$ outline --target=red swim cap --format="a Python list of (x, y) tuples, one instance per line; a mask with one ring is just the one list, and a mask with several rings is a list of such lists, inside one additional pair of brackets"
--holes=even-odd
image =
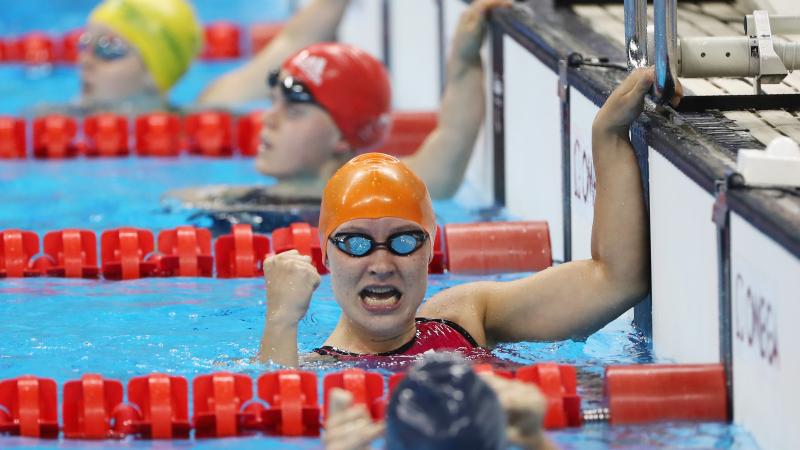
[(361, 219), (378, 219), (386, 217), (395, 217), (408, 220), (417, 224), (428, 233), (433, 247), (436, 230), (435, 216), (430, 197), (424, 182), (411, 171), (403, 162), (392, 156), (380, 153), (366, 153), (352, 159), (338, 170), (329, 180), (323, 192), (319, 221), (320, 238), (324, 260), (329, 236), (341, 225), (352, 220)]
[(281, 69), (287, 74), (304, 83), (316, 101), (328, 111), (345, 139), (354, 150), (362, 150), (379, 145), (389, 133), (390, 125), (391, 87), (387, 72), (382, 63), (364, 51), (349, 45), (337, 43), (322, 43), (307, 47), (285, 61)]

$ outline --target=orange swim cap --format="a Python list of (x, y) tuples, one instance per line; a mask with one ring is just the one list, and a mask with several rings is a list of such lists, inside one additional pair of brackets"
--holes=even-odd
[(329, 180), (323, 192), (319, 222), (320, 239), (324, 261), (326, 256), (327, 240), (334, 230), (344, 223), (356, 219), (376, 219), (388, 217), (394, 217), (408, 220), (417, 224), (430, 235), (432, 250), (434, 242), (436, 227), (435, 218), (429, 193), (423, 181), (398, 159), (392, 156), (380, 153), (366, 153), (353, 158), (339, 169)]

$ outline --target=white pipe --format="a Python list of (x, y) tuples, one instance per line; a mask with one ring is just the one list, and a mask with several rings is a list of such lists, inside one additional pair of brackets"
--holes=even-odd
[[(770, 28), (773, 35), (789, 35), (800, 34), (800, 15), (788, 16), (790, 15), (770, 15), (769, 18)], [(755, 32), (754, 15), (746, 15), (744, 23), (745, 30), (745, 34), (750, 35)]]
[[(723, 77), (754, 77), (760, 75), (760, 65), (759, 58), (751, 56), (751, 42), (749, 37), (705, 37), (683, 38), (679, 40), (679, 76), (690, 78)], [(788, 71), (800, 69), (800, 42), (783, 42), (775, 41), (774, 46), (775, 51)]]

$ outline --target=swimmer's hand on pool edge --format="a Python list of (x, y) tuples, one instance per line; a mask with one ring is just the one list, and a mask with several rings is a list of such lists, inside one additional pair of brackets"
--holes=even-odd
[(644, 97), (654, 83), (655, 74), (654, 67), (635, 69), (628, 76), (611, 94), (594, 119), (593, 130), (594, 134), (621, 136), (627, 139), (630, 125), (639, 115), (643, 111)]
[(454, 54), (458, 55), (461, 60), (467, 62), (476, 62), (480, 65), (480, 50), (484, 41), (486, 30), (486, 13), (496, 8), (510, 8), (512, 4), (511, 0), (479, 0), (472, 3), (466, 11), (461, 16), (454, 35), (454, 40), (452, 47)]
[[(628, 76), (611, 94), (595, 118), (593, 126), (593, 132), (602, 135), (609, 135), (622, 136), (627, 139), (630, 126), (643, 110), (644, 98), (653, 85), (655, 78), (655, 67), (651, 67), (635, 69)], [(682, 88), (679, 83), (676, 87), (676, 95), (672, 100), (672, 106), (676, 107), (682, 97)]]
[(289, 367), (298, 367), (297, 330), (298, 324), (307, 312), (312, 294), (319, 285), (321, 279), (310, 257), (299, 254), (295, 249), (287, 252), (267, 257), (263, 263), (266, 288), (267, 306), (265, 327), (258, 359), (262, 362), (271, 362)]

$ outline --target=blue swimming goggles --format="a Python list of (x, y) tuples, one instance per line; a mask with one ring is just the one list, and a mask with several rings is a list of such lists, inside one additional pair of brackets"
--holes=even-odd
[(322, 107), (315, 99), (306, 85), (300, 81), (291, 76), (285, 76), (282, 81), (279, 77), (280, 70), (273, 70), (268, 75), (267, 84), (270, 89), (280, 86), (282, 92), (289, 103), (304, 103)]
[(363, 257), (369, 255), (377, 249), (382, 247), (387, 249), (391, 253), (398, 256), (407, 256), (418, 250), (428, 238), (427, 232), (419, 231), (403, 231), (390, 235), (385, 242), (377, 242), (370, 236), (359, 233), (339, 233), (329, 238), (329, 241), (335, 245), (339, 250), (353, 257)]
[(120, 38), (114, 36), (102, 35), (96, 38), (91, 33), (84, 33), (79, 37), (78, 46), (80, 52), (86, 51), (91, 46), (94, 56), (103, 61), (112, 61), (126, 57), (130, 51), (130, 46)]

